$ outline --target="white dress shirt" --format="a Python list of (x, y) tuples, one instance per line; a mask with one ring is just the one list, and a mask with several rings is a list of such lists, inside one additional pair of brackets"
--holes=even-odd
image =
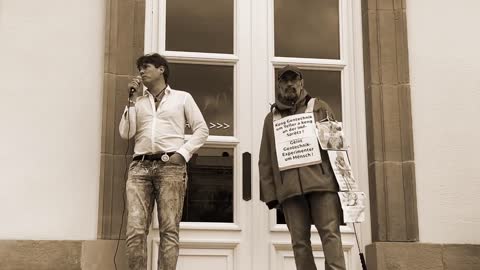
[[(157, 110), (155, 107), (154, 97), (149, 91), (145, 91), (145, 95), (138, 97), (134, 106), (125, 108), (119, 127), (121, 137), (125, 139), (129, 139), (135, 136), (135, 141), (134, 156), (164, 152), (177, 152), (183, 156), (187, 162), (191, 157), (205, 142), (209, 134), (209, 130), (199, 109), (193, 98), (189, 93), (182, 91), (174, 90), (167, 86), (165, 90), (165, 94)], [(193, 134), (188, 141), (184, 142), (186, 122), (191, 126)]]

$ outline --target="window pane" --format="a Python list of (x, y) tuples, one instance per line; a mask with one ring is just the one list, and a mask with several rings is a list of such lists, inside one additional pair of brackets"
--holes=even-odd
[(275, 30), (275, 55), (285, 57), (319, 58), (330, 59), (340, 59), (339, 31), (339, 0), (303, 0), (299, 1), (285, 0), (275, 0), (274, 28)]
[[(332, 109), (337, 121), (342, 121), (342, 111), (341, 84), (341, 72), (339, 71), (308, 70), (301, 69), (304, 80), (304, 86), (307, 91), (312, 97), (319, 98), (328, 103)], [(276, 84), (278, 82), (275, 80)], [(278, 69), (275, 70), (278, 72)]]
[(188, 163), (188, 184), (183, 213), (182, 221), (189, 222), (233, 222), (233, 149), (205, 148), (201, 148), (191, 159)]
[[(234, 68), (230, 66), (202, 65), (192, 64), (177, 64), (169, 63), (170, 71), (169, 84), (174, 89), (186, 91), (192, 95), (201, 111), (210, 130), (210, 135), (229, 136), (233, 136), (233, 107), (234, 103), (233, 96), (233, 88)], [(187, 130), (186, 132), (191, 134), (191, 131)]]
[(233, 9), (233, 0), (168, 0), (166, 4), (166, 49), (176, 51), (202, 52), (211, 53), (222, 53), (233, 54), (233, 24), (234, 20)]

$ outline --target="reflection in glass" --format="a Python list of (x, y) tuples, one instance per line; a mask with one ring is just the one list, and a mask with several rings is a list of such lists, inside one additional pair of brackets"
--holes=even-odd
[[(332, 109), (334, 114), (337, 121), (342, 121), (342, 108), (341, 85), (341, 71), (308, 70), (301, 69), (304, 80), (304, 86), (307, 91), (312, 97), (319, 98), (328, 103)], [(278, 67), (275, 72), (278, 73)], [(275, 80), (276, 84), (278, 82)]]
[[(233, 84), (234, 72), (233, 67), (229, 66), (206, 65), (192, 64), (183, 64), (169, 63), (170, 70), (169, 85), (174, 89), (186, 91), (190, 93), (193, 97), (200, 109), (210, 130), (210, 135), (229, 136), (233, 136)], [(192, 133), (188, 129), (186, 133)]]
[(339, 31), (339, 0), (303, 0), (299, 1), (285, 0), (275, 0), (274, 28), (275, 32), (275, 56), (288, 57), (316, 58), (329, 59), (340, 59)]
[(172, 51), (204, 52), (207, 53), (222, 53), (233, 54), (233, 49), (234, 9), (233, 4), (234, 0), (167, 0), (166, 5), (166, 49)]
[(207, 148), (201, 148), (191, 159), (188, 163), (188, 184), (183, 213), (182, 221), (187, 222), (233, 222), (233, 149)]

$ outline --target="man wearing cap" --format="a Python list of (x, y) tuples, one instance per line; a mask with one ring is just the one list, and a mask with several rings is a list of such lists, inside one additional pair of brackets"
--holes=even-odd
[(278, 88), (276, 99), (265, 119), (264, 124), (259, 159), (260, 187), (260, 198), (270, 208), (281, 208), (285, 216), (286, 223), (291, 236), (296, 266), (297, 270), (316, 270), (310, 239), (310, 230), (312, 222), (319, 232), (325, 256), (325, 270), (346, 270), (339, 226), (343, 223), (341, 205), (337, 194), (338, 186), (326, 151), (320, 149), (321, 163), (290, 169), (280, 170), (277, 159), (273, 121), (280, 118), (296, 114), (301, 114), (310, 109), (313, 114), (316, 122), (327, 118), (327, 116), (333, 119), (333, 112), (326, 102), (317, 99), (313, 99), (304, 88), (303, 74), (296, 66), (287, 65), (278, 72)]
[[(156, 53), (142, 56), (136, 62), (141, 78), (134, 78), (128, 85), (128, 90), (130, 94), (129, 105), (125, 110), (121, 119), (119, 129), (121, 137), (125, 139), (135, 138), (134, 156), (129, 168), (126, 191), (128, 214), (126, 230), (126, 250), (129, 268), (137, 270), (147, 270), (147, 238), (154, 202), (157, 204), (160, 239), (158, 254), (158, 270), (175, 270), (179, 253), (179, 224), (181, 219), (186, 186), (186, 163), (191, 157), (205, 142), (208, 136), (208, 128), (198, 107), (190, 94), (186, 92), (172, 89), (168, 86), (169, 68), (166, 59)], [(185, 141), (185, 127), (188, 122), (193, 132), (189, 140)], [(145, 94), (141, 96), (142, 82), (147, 88)]]

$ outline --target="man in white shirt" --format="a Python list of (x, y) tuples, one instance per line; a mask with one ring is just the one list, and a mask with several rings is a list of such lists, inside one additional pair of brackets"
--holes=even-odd
[[(126, 252), (130, 269), (140, 270), (147, 269), (147, 246), (146, 241), (155, 199), (157, 204), (160, 239), (158, 266), (158, 270), (175, 270), (179, 251), (179, 224), (181, 219), (186, 186), (186, 163), (191, 157), (205, 142), (208, 136), (208, 128), (198, 107), (190, 94), (186, 92), (171, 89), (168, 84), (169, 69), (167, 60), (157, 53), (141, 56), (137, 61), (137, 65), (141, 78), (136, 77), (128, 85), (130, 93), (129, 104), (123, 113), (119, 128), (121, 137), (125, 139), (135, 138), (135, 144), (133, 161), (130, 165), (126, 187), (128, 214), (126, 236)], [(188, 122), (193, 132), (189, 140), (185, 142), (185, 127)], [(142, 88), (142, 83), (148, 88), (141, 96)]]

